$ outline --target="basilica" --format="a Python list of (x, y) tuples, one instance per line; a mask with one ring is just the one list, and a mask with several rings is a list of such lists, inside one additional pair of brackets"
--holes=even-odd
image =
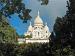
[[(38, 15), (36, 17), (34, 21), (34, 25), (31, 24), (31, 21), (27, 31), (24, 35), (27, 36), (28, 35), (32, 37), (30, 38), (26, 38), (26, 40), (30, 41), (28, 42), (48, 42), (49, 41), (49, 37), (51, 33), (50, 34), (49, 29), (46, 22), (44, 26), (44, 24), (39, 14), (39, 10), (38, 12)], [(37, 41), (37, 40), (38, 40), (39, 41)]]
[[(32, 25), (31, 21), (27, 31), (24, 35), (28, 37), (24, 39), (26, 40), (23, 40), (27, 43), (33, 43), (37, 42), (40, 43), (44, 43), (49, 42), (49, 38), (50, 34), (51, 34), (47, 25), (47, 21), (44, 25), (44, 23), (41, 18), (38, 10), (38, 14), (34, 20), (34, 24)], [(29, 36), (30, 36), (30, 37), (29, 38)]]

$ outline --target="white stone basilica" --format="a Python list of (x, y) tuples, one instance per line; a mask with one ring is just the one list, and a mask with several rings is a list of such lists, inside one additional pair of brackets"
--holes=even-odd
[[(49, 37), (51, 33), (49, 32), (49, 29), (47, 25), (47, 23), (44, 25), (42, 19), (40, 18), (39, 11), (38, 11), (38, 14), (37, 17), (35, 18), (35, 20), (34, 20), (34, 25), (32, 26), (30, 21), (30, 25), (29, 24), (28, 31), (25, 33), (25, 36), (30, 35), (33, 37), (29, 39), (30, 41), (29, 42), (38, 42), (38, 41), (32, 41), (32, 40), (39, 40), (40, 43), (42, 40), (43, 42), (48, 42), (49, 39)], [(28, 40), (28, 38), (26, 40)], [(31, 40), (30, 40), (31, 39)], [(41, 40), (41, 41), (40, 40)], [(43, 41), (44, 40), (44, 41)]]
[(25, 38), (25, 42), (28, 43), (34, 43), (35, 42), (42, 43), (46, 42), (44, 43), (49, 42), (49, 37), (51, 33), (49, 31), (49, 27), (48, 29), (47, 22), (44, 26), (42, 19), (40, 17), (39, 12), (38, 10), (38, 14), (34, 21), (34, 25), (32, 27), (31, 21), (27, 31), (24, 35), (27, 36), (31, 36), (31, 38)]

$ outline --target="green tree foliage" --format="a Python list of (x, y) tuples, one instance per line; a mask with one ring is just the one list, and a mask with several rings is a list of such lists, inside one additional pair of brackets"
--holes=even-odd
[(43, 44), (39, 43), (35, 43), (31, 44), (27, 44), (27, 45), (24, 49), (23, 53), (21, 54), (24, 56), (24, 55), (29, 56), (46, 56), (50, 55), (49, 50), (49, 45), (47, 43)]
[(66, 44), (68, 45), (71, 45), (71, 47), (75, 47), (74, 45), (75, 39), (75, 32), (74, 34), (75, 30), (75, 18), (74, 20), (75, 16), (75, 12), (74, 14), (75, 9), (73, 8), (75, 8), (74, 5), (75, 4), (74, 0), (69, 0), (69, 2), (67, 2), (68, 6), (67, 5), (68, 9), (68, 10), (65, 16), (61, 18), (57, 18), (56, 21), (55, 25), (54, 26), (54, 31), (56, 35), (56, 39), (57, 37), (60, 42), (61, 40), (60, 44), (61, 42)]
[(75, 1), (73, 0), (69, 0), (69, 2), (67, 2), (68, 6), (67, 5), (68, 9), (67, 14), (68, 20), (67, 20), (69, 28), (70, 35), (69, 35), (71, 38), (71, 45), (74, 49), (75, 48), (74, 44), (75, 40), (75, 9), (74, 4), (75, 6)]
[(39, 0), (37, 1), (41, 1), (41, 5), (47, 5), (49, 2), (49, 0)]
[(26, 38), (32, 38), (32, 35), (28, 35), (26, 36), (24, 37)]
[(75, 40), (75, 9), (74, 4), (75, 6), (75, 1), (73, 0), (69, 0), (69, 3), (67, 0), (67, 5), (68, 9), (65, 16), (61, 18), (59, 17), (58, 16), (55, 22), (53, 32), (55, 32), (51, 34), (51, 36), (52, 42), (50, 43), (52, 52), (53, 52), (53, 55), (57, 54), (55, 55), (60, 56), (74, 56), (75, 54), (74, 55), (75, 50), (74, 52), (75, 48), (75, 44), (74, 46)]
[(16, 46), (16, 45), (9, 43), (0, 43), (0, 52), (1, 54), (0, 55), (3, 56), (16, 56), (14, 50)]
[[(7, 17), (11, 17), (9, 16), (15, 13), (17, 13), (20, 18), (25, 22), (31, 18), (31, 16), (29, 14), (31, 10), (32, 9), (29, 9), (25, 8), (25, 4), (21, 1), (23, 0), (0, 0), (0, 7), (1, 5), (0, 10), (0, 15), (2, 18), (2, 14), (3, 15)], [(1, 19), (1, 18), (0, 17), (0, 19)]]
[(3, 16), (2, 15), (2, 20), (0, 22), (0, 42), (10, 42), (14, 43), (16, 40), (16, 38), (18, 35), (15, 30), (15, 29), (11, 27), (7, 21), (7, 19)]
[[(0, 55), (3, 56), (1, 55), (6, 56), (49, 56), (50, 54), (49, 49), (50, 47), (48, 43), (42, 43), (44, 44), (38, 43), (29, 44), (31, 43), (27, 44), (18, 45), (9, 43), (0, 43)], [(6, 48), (5, 49), (5, 47), (6, 47)]]

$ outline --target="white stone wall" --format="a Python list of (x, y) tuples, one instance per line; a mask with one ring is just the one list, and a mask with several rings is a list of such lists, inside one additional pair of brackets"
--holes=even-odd
[(37, 43), (44, 42), (49, 42), (49, 37), (51, 33), (50, 34), (49, 29), (47, 25), (48, 24), (44, 25), (42, 20), (39, 15), (39, 12), (36, 18), (35, 19), (33, 27), (30, 22), (30, 26), (29, 27), (26, 35), (30, 35), (31, 33), (32, 37), (32, 38), (24, 40), (26, 41), (24, 42), (28, 43), (31, 42), (29, 43), (39, 42)]
[(49, 43), (49, 39), (31, 39), (25, 38), (27, 39), (23, 38), (18, 38), (18, 42), (19, 44), (28, 43)]
[(18, 43), (21, 44), (25, 42), (25, 38), (18, 38)]
[(43, 40), (39, 39), (26, 39), (25, 43), (49, 43), (49, 39), (41, 39)]

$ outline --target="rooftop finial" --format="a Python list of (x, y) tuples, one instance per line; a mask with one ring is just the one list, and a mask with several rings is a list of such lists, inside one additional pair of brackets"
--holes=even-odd
[(39, 9), (38, 11), (38, 17), (39, 15)]
[(30, 24), (31, 26), (31, 22), (30, 20)]
[(44, 24), (47, 25), (47, 22)]

